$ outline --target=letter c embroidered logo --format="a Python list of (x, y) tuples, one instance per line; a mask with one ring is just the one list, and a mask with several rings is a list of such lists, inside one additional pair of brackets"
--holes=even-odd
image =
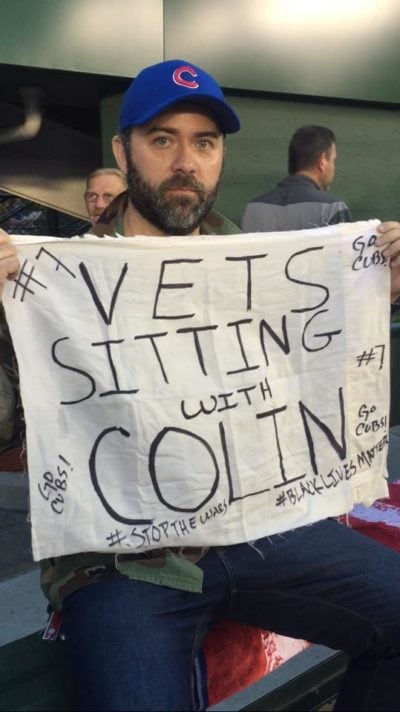
[(178, 85), (193, 89), (199, 88), (199, 83), (193, 80), (184, 79), (182, 76), (184, 73), (188, 73), (191, 77), (197, 77), (197, 73), (192, 67), (184, 65), (176, 69), (173, 74), (173, 81)]

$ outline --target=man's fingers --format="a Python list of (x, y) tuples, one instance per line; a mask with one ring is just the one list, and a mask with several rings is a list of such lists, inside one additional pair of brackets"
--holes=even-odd
[(15, 247), (12, 243), (8, 235), (4, 230), (0, 229), (0, 294), (6, 279), (14, 280), (20, 270), (20, 264)]
[(380, 224), (377, 228), (378, 238), (377, 236), (376, 245), (380, 247), (385, 245), (389, 245), (399, 240), (400, 240), (400, 223), (395, 221), (388, 221)]

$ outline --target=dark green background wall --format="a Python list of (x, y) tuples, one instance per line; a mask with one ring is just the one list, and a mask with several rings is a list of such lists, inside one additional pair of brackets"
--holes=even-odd
[[(400, 110), (333, 104), (278, 100), (274, 99), (227, 95), (230, 102), (241, 118), (242, 130), (237, 134), (228, 137), (225, 169), (217, 205), (218, 209), (237, 223), (246, 202), (259, 193), (270, 188), (287, 172), (287, 146), (291, 135), (298, 126), (310, 123), (326, 125), (333, 129), (337, 137), (338, 155), (336, 180), (330, 190), (347, 202), (355, 219), (386, 218), (400, 219)], [(102, 108), (104, 164), (114, 164), (110, 146), (111, 135), (116, 131), (121, 97), (113, 97), (103, 101)]]

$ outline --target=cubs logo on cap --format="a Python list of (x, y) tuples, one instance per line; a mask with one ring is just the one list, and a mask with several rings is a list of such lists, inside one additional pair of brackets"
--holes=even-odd
[(240, 128), (240, 122), (236, 114), (226, 101), (221, 89), (213, 77), (200, 68), (183, 60), (168, 60), (143, 69), (129, 87), (124, 97), (120, 117), (120, 130), (122, 131), (130, 127), (144, 124), (173, 105), (183, 101), (198, 104), (205, 107), (212, 113), (219, 128), (225, 134), (237, 132)]
[(184, 78), (184, 75), (187, 74), (193, 77), (197, 77), (197, 73), (193, 67), (187, 65), (183, 65), (175, 70), (173, 73), (173, 80), (176, 84), (187, 87), (193, 89), (197, 89), (199, 86), (198, 82)]

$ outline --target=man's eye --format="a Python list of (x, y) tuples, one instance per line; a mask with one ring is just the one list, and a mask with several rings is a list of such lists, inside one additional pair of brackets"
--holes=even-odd
[(165, 136), (160, 136), (155, 139), (155, 143), (158, 145), (163, 146), (167, 145), (169, 142), (169, 138)]
[(212, 147), (213, 144), (212, 143), (209, 139), (202, 139), (198, 141), (198, 147), (203, 150), (203, 149), (207, 149)]

